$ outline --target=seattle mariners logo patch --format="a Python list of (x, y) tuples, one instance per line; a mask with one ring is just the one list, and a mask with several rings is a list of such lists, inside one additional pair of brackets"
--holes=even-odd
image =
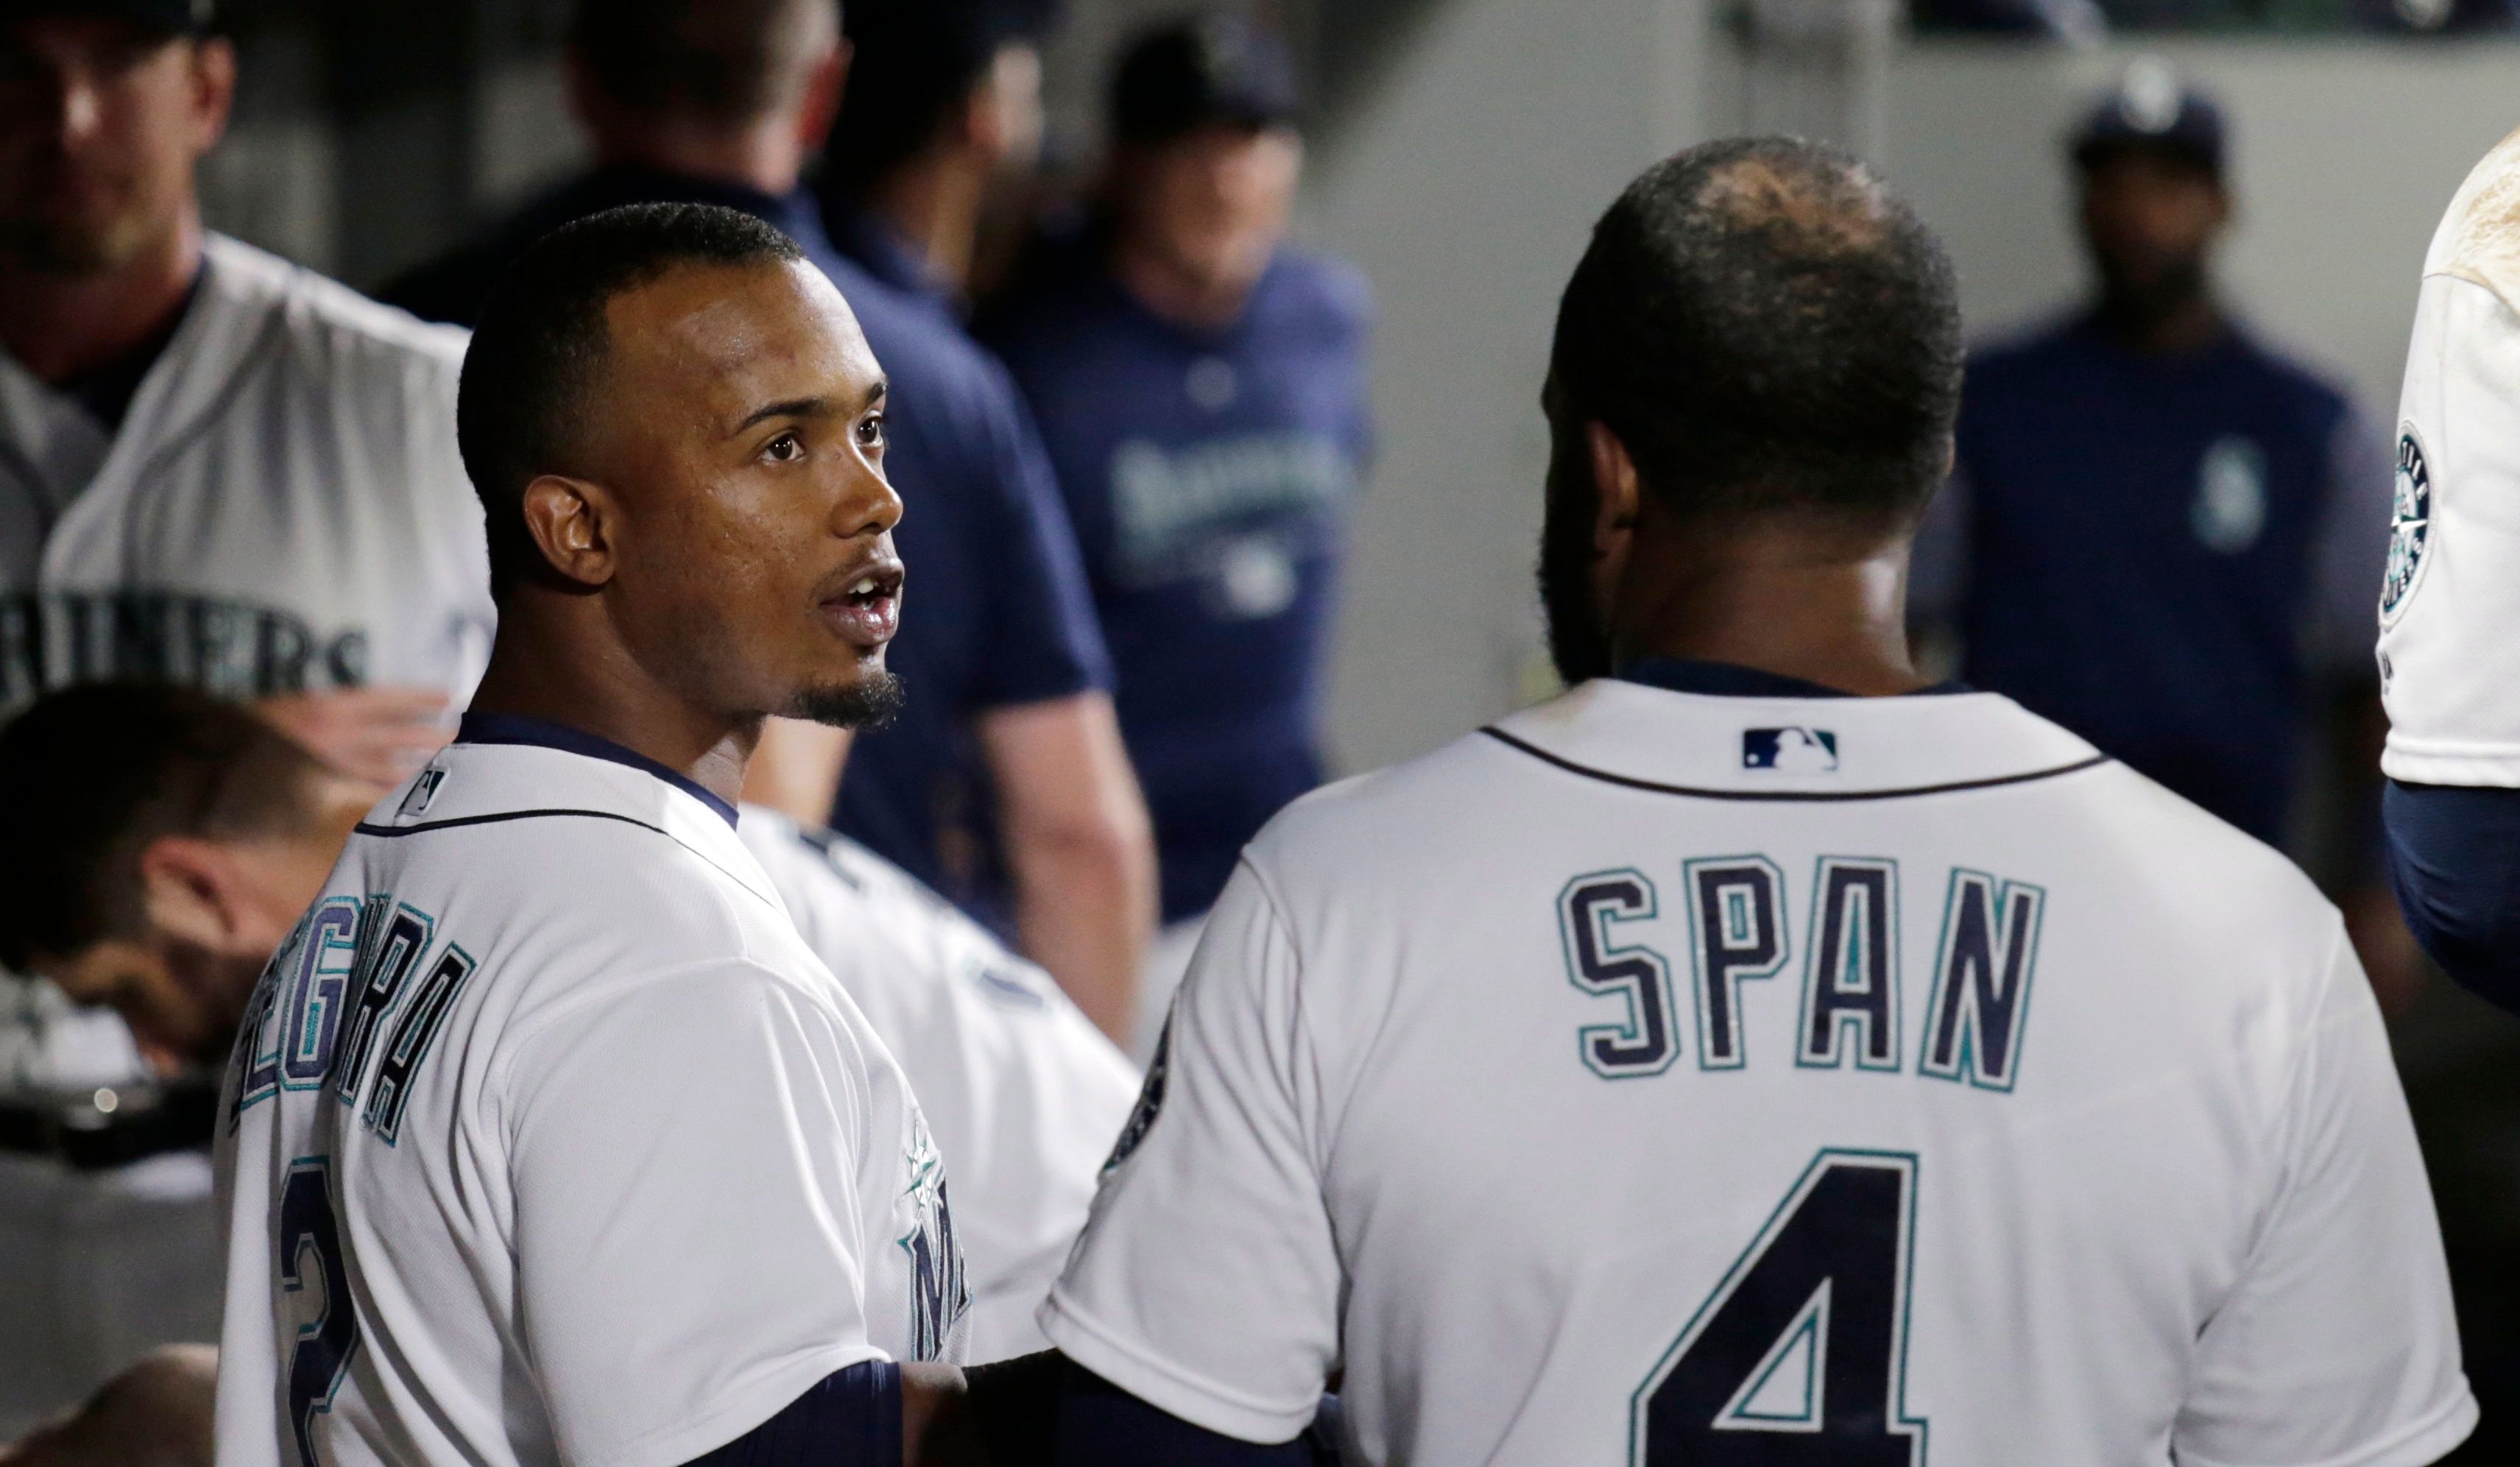
[(1166, 1094), (1171, 1019), (1169, 1015), (1149, 1064), (1136, 1108), (1124, 1127), (1102, 1172), (1106, 1176), (1115, 1170), (1138, 1148), (1158, 1116)]
[(2399, 440), (2391, 536), (2378, 613), (2384, 625), (2396, 620), (2414, 594), (2426, 565), (2433, 496), (2425, 451), (2412, 422), (2406, 422)]
[(1742, 736), (1742, 769), (1753, 771), (1770, 771), (1785, 774), (1834, 773), (1838, 768), (1837, 741), (1834, 732), (1796, 727), (1744, 730)]

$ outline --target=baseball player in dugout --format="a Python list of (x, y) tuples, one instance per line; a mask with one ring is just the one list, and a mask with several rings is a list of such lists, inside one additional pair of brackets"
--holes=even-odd
[(445, 735), (446, 714), (479, 676), (494, 617), (482, 577), (480, 517), (457, 455), (453, 408), (464, 336), (369, 301), (338, 285), (203, 228), (194, 168), (220, 137), (236, 81), (235, 49), (211, 30), (209, 0), (8, 0), (0, 5), (0, 715), (51, 688), (111, 677), (164, 678), (247, 701), (343, 771), (386, 781), (407, 775)]
[(811, 951), (735, 822), (745, 763), (772, 714), (849, 726), (881, 720), (901, 696), (885, 663), (903, 577), (889, 538), (902, 505), (883, 478), (886, 381), (840, 293), (785, 234), (732, 208), (663, 203), (612, 209), (560, 229), (518, 260), (486, 305), (465, 363), (459, 415), (465, 461), (483, 503), (499, 629), (488, 669), (452, 743), (370, 813), (247, 1005), (230, 1064), (216, 1157), (230, 1238), (216, 1429), (227, 1467), (406, 1462), (889, 1462), (921, 1456), (939, 1404), (962, 1394), (969, 1294), (938, 1153), (902, 1071), (848, 994)]

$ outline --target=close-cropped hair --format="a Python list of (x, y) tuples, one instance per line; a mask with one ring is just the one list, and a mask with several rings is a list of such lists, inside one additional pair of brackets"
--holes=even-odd
[(524, 488), (540, 474), (570, 471), (581, 460), (578, 447), (589, 399), (600, 383), (608, 348), (606, 309), (612, 299), (683, 267), (735, 267), (802, 261), (800, 248), (779, 230), (745, 213), (710, 204), (641, 204), (607, 210), (562, 226), (535, 243), (505, 273), (487, 300), (467, 351), (459, 389), (458, 439), (466, 469), (483, 506), (494, 600), (522, 578), (543, 574), (548, 567), (523, 521)]
[(1728, 139), (1688, 150), (1645, 171), (1603, 215), (1561, 299), (1550, 368), (1566, 409), (1611, 429), (1628, 449), (1644, 486), (1666, 508), (1690, 518), (1806, 511), (1865, 525), (1913, 519), (1945, 475), (1964, 355), (1955, 274), (1938, 239), (1862, 161), (1834, 149), (1787, 138)]
[(150, 844), (170, 835), (238, 842), (301, 833), (314, 822), (313, 794), (324, 768), (313, 756), (241, 706), (173, 685), (122, 683), (81, 686), (43, 697), (0, 730), (0, 964), (24, 973), (42, 958), (68, 957), (109, 938), (136, 939), (148, 926), (140, 863)]

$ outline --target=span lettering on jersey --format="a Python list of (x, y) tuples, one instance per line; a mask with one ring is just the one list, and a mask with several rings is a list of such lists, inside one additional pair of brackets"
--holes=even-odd
[(395, 1142), (414, 1073), (425, 1058), (458, 992), (476, 964), (465, 950), (449, 941), (417, 986), (406, 982), (432, 942), (437, 923), (431, 915), (383, 894), (361, 900), (336, 896), (308, 912), (267, 968), (247, 1012), (234, 1062), (242, 1072), (229, 1121), (231, 1132), (245, 1111), (284, 1089), (302, 1090), (330, 1085), (342, 1106), (354, 1106), (374, 1058), (381, 1055), (360, 1120), (389, 1146)]
[(124, 679), (173, 681), (239, 700), (365, 685), (369, 680), (369, 638), (363, 630), (348, 630), (327, 637), (290, 611), (234, 599), (148, 590), (22, 593), (0, 597), (0, 708), (18, 708), (49, 690), (91, 682)]
[[(1806, 958), (1792, 1056), (1800, 1068), (1903, 1072), (1900, 863), (1889, 858), (1822, 856), (1814, 870), (1804, 947)], [(1917, 1072), (1997, 1091), (2010, 1090), (2017, 1076), (2046, 895), (2045, 888), (1966, 868), (1952, 870), (1942, 912)], [(1660, 914), (1653, 879), (1634, 867), (1577, 875), (1558, 894), (1557, 918), (1569, 982), (1589, 997), (1620, 1000), (1626, 1012), (1619, 1022), (1582, 1024), (1577, 1035), (1582, 1062), (1606, 1080), (1660, 1074), (1681, 1048), (1668, 961), (1661, 951), (1632, 935)], [(1785, 918), (1785, 879), (1777, 863), (1762, 855), (1683, 861), (1698, 1066), (1707, 1072), (1740, 1069), (1747, 1062), (1742, 984), (1781, 973), (1796, 946)]]

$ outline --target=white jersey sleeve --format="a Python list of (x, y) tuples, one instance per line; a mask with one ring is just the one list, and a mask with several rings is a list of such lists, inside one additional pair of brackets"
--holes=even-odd
[(1221, 894), (1176, 1003), (1136, 1114), (1124, 1130), (1083, 1239), (1042, 1313), (1043, 1330), (1073, 1360), (1178, 1417), (1238, 1440), (1279, 1443), (1296, 1437), (1315, 1417), (1324, 1381), (1337, 1363), (1343, 1275), (1321, 1190), (1322, 1094), (1298, 993), (1299, 954), (1262, 877), (1246, 861)]
[(2391, 729), (2382, 765), (2389, 777), (2415, 783), (2520, 786), (2520, 644), (2509, 633), (2520, 621), (2520, 321), (2511, 303), (2520, 297), (2520, 133), (2481, 161), (2450, 206), (2427, 255), (2402, 398), (2392, 539), (2381, 595), (2380, 672)]
[(518, 1037), (492, 1085), (509, 1114), (520, 1331), (562, 1460), (671, 1467), (741, 1436), (831, 1373), (884, 1355), (868, 1341), (867, 1251), (893, 1241), (863, 1236), (865, 1159), (897, 1155), (897, 1140), (870, 1137), (864, 1058), (848, 1032), (770, 973), (730, 961), (675, 972), (573, 1005)]
[(2463, 1439), (2476, 1423), (2477, 1407), (2462, 1375), (2443, 1250), (2426, 1174), (2371, 987), (2340, 927), (2320, 1000), (2310, 1013), (2274, 1145), (2283, 1172), (2241, 1276), (2205, 1326), (2188, 1396), (2174, 1430), (2175, 1457), (2187, 1467), (2285, 1464), (2353, 1467), (2430, 1463)]

